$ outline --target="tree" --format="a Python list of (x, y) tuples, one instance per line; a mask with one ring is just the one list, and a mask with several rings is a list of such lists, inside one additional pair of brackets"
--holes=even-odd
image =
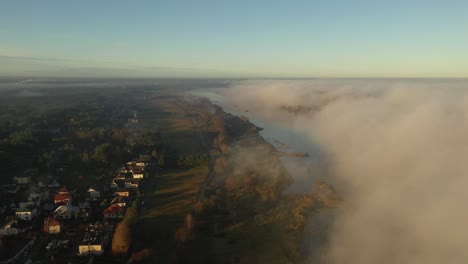
[(162, 154), (158, 156), (160, 157), (159, 158), (157, 162), (157, 166), (162, 168), (163, 167), (165, 166), (165, 162), (164, 155)]
[(132, 240), (131, 239), (131, 227), (126, 224), (127, 223), (121, 222), (117, 225), (113, 238), (112, 243), (112, 252), (116, 255), (123, 255), (127, 253), (131, 244)]
[(138, 199), (134, 201), (132, 206), (128, 208), (125, 214), (124, 218), (122, 222), (126, 223), (129, 226), (133, 226), (137, 221), (139, 216), (139, 212), (138, 207), (139, 200)]
[(129, 209), (128, 208), (122, 221), (118, 224), (113, 238), (112, 245), (112, 252), (117, 255), (126, 254), (132, 242), (131, 238), (132, 236), (132, 229), (138, 220), (139, 215), (138, 198)]
[(17, 131), (16, 131), (9, 135), (9, 139), (12, 144), (17, 145), (22, 144), (26, 144), (32, 141), (33, 137), (32, 135), (32, 131), (29, 129), (25, 129), (27, 130)]
[(95, 149), (95, 150), (92, 156), (92, 159), (100, 163), (107, 164), (109, 163), (110, 150), (110, 146), (111, 147), (109, 143), (105, 143), (105, 144), (98, 145)]
[(157, 150), (153, 150), (151, 153), (151, 157), (155, 160), (157, 160), (159, 155), (158, 154)]

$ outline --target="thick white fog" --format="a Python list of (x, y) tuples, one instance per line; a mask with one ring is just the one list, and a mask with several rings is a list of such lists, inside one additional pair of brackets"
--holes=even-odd
[(244, 107), (306, 135), (311, 142), (318, 145), (326, 158), (329, 181), (335, 185), (345, 200), (345, 207), (341, 210), (330, 232), (329, 243), (320, 262), (328, 264), (403, 263), (465, 263), (468, 259), (468, 229), (464, 226), (468, 215), (468, 153), (468, 81), (464, 80), (307, 80), (289, 81), (274, 80), (270, 81), (246, 81), (233, 83), (227, 93), (235, 104)]

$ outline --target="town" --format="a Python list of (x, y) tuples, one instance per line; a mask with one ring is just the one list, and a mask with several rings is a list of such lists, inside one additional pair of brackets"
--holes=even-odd
[(0, 229), (0, 233), (5, 252), (0, 263), (15, 263), (19, 261), (26, 261), (25, 256), (32, 257), (35, 251), (39, 252), (44, 249), (48, 252), (45, 256), (51, 259), (75, 256), (79, 259), (103, 255), (109, 247), (117, 224), (125, 218), (127, 209), (132, 207), (138, 209), (140, 200), (140, 188), (150, 174), (146, 163), (139, 161), (129, 161), (122, 166), (108, 182), (108, 185), (97, 185), (89, 186), (85, 193), (79, 193), (60, 184), (60, 168), (55, 176), (43, 177), (38, 177), (36, 170), (26, 170), (23, 175), (14, 177), (11, 184), (1, 186), (2, 203), (0, 209), (3, 223)]

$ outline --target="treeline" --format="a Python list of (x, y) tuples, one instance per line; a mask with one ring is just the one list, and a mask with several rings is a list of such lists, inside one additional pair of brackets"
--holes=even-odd
[[(24, 106), (11, 102), (0, 115), (0, 158), (2, 178), (8, 181), (12, 176), (21, 174), (24, 169), (30, 167), (39, 168), (40, 174), (54, 174), (58, 168), (63, 169), (63, 173), (66, 177), (62, 178), (63, 184), (84, 185), (106, 176), (123, 162), (135, 158), (134, 153), (145, 154), (148, 162), (152, 159), (151, 152), (161, 148), (159, 134), (148, 130), (128, 126), (128, 117), (134, 112), (133, 106), (125, 103), (127, 99), (108, 97), (98, 99), (92, 94), (80, 96), (81, 102), (75, 102), (73, 96), (48, 99), (50, 104), (40, 104), (41, 98), (33, 98), (31, 104), (37, 107)], [(157, 161), (164, 162), (164, 157), (158, 157)]]
[(209, 161), (209, 157), (208, 154), (204, 153), (196, 153), (198, 154), (193, 154), (181, 155), (178, 159), (176, 164), (180, 167), (195, 167), (203, 165), (207, 165)]
[(128, 208), (126, 212), (122, 221), (118, 223), (117, 227), (116, 227), (112, 241), (112, 250), (113, 254), (118, 255), (124, 255), (128, 253), (131, 245), (132, 245), (133, 228), (135, 228), (135, 225), (138, 220), (139, 216), (139, 206), (140, 200), (136, 199), (131, 207)]

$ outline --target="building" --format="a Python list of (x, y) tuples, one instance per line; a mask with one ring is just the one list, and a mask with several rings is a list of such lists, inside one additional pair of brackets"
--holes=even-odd
[(100, 192), (92, 188), (89, 188), (87, 192), (90, 198), (92, 199), (96, 199), (100, 198)]
[(87, 229), (85, 236), (83, 240), (78, 247), (78, 255), (81, 256), (98, 255), (102, 255), (105, 249), (109, 244), (112, 238), (113, 228), (114, 227), (100, 224), (96, 224), (94, 225), (90, 225)]
[(144, 178), (144, 171), (142, 170), (134, 170), (132, 173), (133, 178), (136, 179), (140, 179)]
[(15, 176), (14, 178), (13, 176), (13, 181), (14, 181), (19, 185), (26, 185), (30, 183), (31, 183), (31, 177), (29, 176)]
[(23, 208), (21, 208), (17, 210), (15, 214), (17, 215), (15, 216), (22, 220), (27, 221), (31, 221), (33, 218), (33, 211), (29, 210), (31, 209)]
[(125, 188), (138, 188), (139, 186), (139, 179), (130, 179), (125, 181)]
[(124, 216), (125, 212), (125, 208), (120, 206), (116, 204), (112, 204), (112, 205), (105, 209), (103, 213), (104, 217), (104, 219), (122, 219)]
[(128, 189), (120, 188), (119, 189), (118, 188), (114, 194), (117, 196), (128, 197), (130, 196), (130, 191)]
[(44, 220), (43, 227), (43, 231), (44, 233), (53, 234), (57, 234), (61, 232), (62, 228), (62, 223), (58, 219), (50, 217), (46, 217)]
[(113, 204), (117, 205), (121, 207), (126, 207), (127, 203), (124, 197), (120, 196), (116, 196), (111, 202), (111, 204)]
[(7, 194), (16, 194), (19, 190), (19, 185), (15, 184), (5, 184), (7, 185), (2, 185), (1, 189), (2, 191), (2, 193)]
[(62, 187), (62, 188), (58, 190), (57, 194), (55, 194), (54, 198), (54, 202), (57, 206), (59, 204), (63, 204), (68, 205), (72, 203), (72, 195), (71, 195), (66, 187)]
[(60, 205), (54, 212), (53, 214), (56, 216), (61, 218), (62, 219), (71, 219), (72, 215), (73, 215), (78, 211), (75, 207), (71, 206), (64, 205)]
[(86, 202), (80, 204), (79, 207), (79, 212), (78, 216), (83, 219), (84, 219), (88, 218), (91, 214), (92, 210), (91, 210), (92, 208), (88, 201), (84, 201)]
[(120, 186), (114, 181), (113, 180), (110, 186), (111, 189), (116, 189)]
[(19, 207), (22, 208), (35, 208), (40, 206), (40, 201), (38, 200), (36, 201), (29, 201), (19, 202)]
[(12, 220), (10, 221), (0, 228), (0, 236), (14, 236), (25, 232), (29, 229), (29, 225), (27, 224), (22, 224), (15, 220)]

